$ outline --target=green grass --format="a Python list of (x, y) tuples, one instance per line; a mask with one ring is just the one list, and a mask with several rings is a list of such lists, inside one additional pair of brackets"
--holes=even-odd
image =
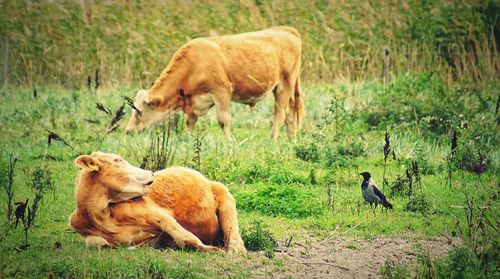
[[(308, 113), (297, 141), (293, 144), (286, 140), (284, 130), (277, 142), (270, 142), (272, 103), (270, 96), (252, 112), (245, 106), (233, 104), (234, 141), (227, 141), (217, 125), (213, 110), (197, 124), (205, 129), (201, 155), (201, 171), (210, 178), (224, 182), (237, 199), (241, 227), (248, 229), (258, 219), (266, 225), (277, 240), (288, 239), (292, 234), (296, 240), (305, 234), (314, 234), (319, 240), (335, 232), (356, 237), (371, 238), (382, 236), (404, 237), (409, 239), (433, 237), (458, 231), (455, 222), (465, 231), (464, 192), (472, 196), (477, 205), (489, 204), (494, 217), (499, 213), (497, 180), (499, 176), (498, 133), (491, 105), (484, 107), (469, 106), (470, 102), (464, 102), (463, 112), (472, 127), (475, 118), (483, 119), (481, 128), (485, 136), (493, 134), (484, 145), (492, 150), (488, 155), (489, 167), (480, 180), (472, 173), (454, 168), (452, 188), (448, 184), (445, 158), (449, 152), (449, 135), (431, 127), (424, 122), (411, 119), (395, 122), (384, 120), (384, 125), (370, 125), (369, 113), (378, 113), (374, 104), (379, 104), (382, 93), (387, 106), (391, 106), (393, 92), (381, 92), (382, 85), (372, 82), (340, 82), (334, 85), (306, 84), (303, 89)], [(124, 248), (100, 251), (85, 248), (82, 237), (67, 230), (67, 218), (75, 207), (74, 184), (78, 169), (72, 162), (77, 155), (99, 150), (118, 153), (135, 165), (139, 165), (147, 151), (153, 131), (125, 136), (123, 129), (126, 120), (121, 120), (122, 128), (108, 135), (106, 131), (110, 118), (95, 108), (95, 102), (100, 102), (114, 111), (122, 104), (124, 95), (133, 96), (135, 90), (125, 87), (109, 87), (98, 92), (49, 86), (38, 88), (38, 97), (34, 98), (30, 88), (11, 86), (0, 90), (0, 124), (3, 132), (0, 137), (1, 169), (5, 169), (10, 153), (19, 158), (15, 174), (15, 202), (33, 197), (26, 185), (30, 169), (37, 165), (48, 165), (55, 183), (55, 195), (46, 194), (35, 226), (29, 234), (30, 249), (16, 253), (15, 248), (23, 244), (22, 231), (5, 224), (6, 207), (4, 190), (0, 192), (1, 203), (0, 214), (4, 223), (1, 238), (1, 269), (4, 277), (43, 277), (50, 273), (63, 277), (152, 277), (161, 273), (173, 278), (225, 277), (225, 272), (242, 277), (252, 277), (253, 272), (248, 261), (255, 260), (275, 271), (283, 268), (281, 260), (267, 260), (253, 256), (228, 260), (223, 254), (209, 254), (172, 250), (160, 251), (142, 247), (132, 251)], [(422, 174), (422, 190), (432, 206), (425, 214), (406, 211), (407, 198), (403, 196), (388, 196), (395, 209), (386, 213), (377, 209), (375, 217), (369, 207), (362, 204), (359, 172), (368, 170), (382, 187), (384, 133), (387, 128), (391, 136), (391, 142), (398, 160), (388, 159), (386, 177), (391, 185), (399, 174), (403, 176), (410, 160), (417, 160), (422, 167), (425, 161), (429, 170)], [(174, 164), (192, 166), (194, 154), (193, 135), (183, 131), (178, 134), (179, 144)], [(479, 97), (491, 100), (499, 84), (476, 85), (477, 90), (462, 98), (469, 100)], [(57, 132), (72, 148), (56, 141), (47, 146), (47, 131)], [(297, 150), (313, 145), (317, 146), (306, 151), (314, 154), (314, 160), (297, 154)], [(343, 111), (335, 111), (330, 102), (333, 96), (342, 101)], [(434, 94), (432, 80), (425, 79), (423, 94)], [(328, 207), (327, 187), (331, 188), (332, 208)], [(394, 87), (403, 86), (408, 78), (404, 77), (401, 83), (397, 78)], [(311, 169), (315, 173), (317, 184), (311, 184)], [(99, 120), (100, 124), (88, 123), (85, 119)], [(401, 94), (397, 97), (409, 100), (413, 97)], [(446, 88), (446, 94), (453, 94), (453, 89)], [(420, 106), (416, 98), (410, 105)], [(459, 130), (465, 135), (470, 129)], [(61, 248), (55, 248), (57, 242), (61, 243)], [(389, 193), (389, 185), (384, 192)]]
[[(123, 134), (124, 119), (119, 130), (105, 135), (111, 118), (94, 108), (97, 101), (116, 112), (126, 95), (133, 98), (138, 88), (147, 88), (165, 67), (176, 49), (190, 39), (215, 33), (228, 34), (257, 30), (277, 25), (292, 25), (301, 32), (303, 41), (302, 77), (304, 98), (307, 114), (296, 142), (286, 141), (284, 130), (277, 142), (270, 142), (273, 108), (270, 96), (252, 112), (246, 106), (233, 104), (233, 142), (225, 139), (217, 123), (213, 110), (197, 124), (205, 134), (202, 141), (200, 166), (195, 161), (194, 135), (181, 128), (178, 134), (178, 149), (174, 164), (199, 168), (208, 177), (225, 183), (237, 200), (241, 226), (250, 233), (258, 221), (279, 241), (313, 234), (319, 239), (338, 234), (370, 239), (380, 236), (414, 239), (468, 233), (464, 194), (471, 196), (476, 209), (487, 209), (486, 217), (498, 223), (499, 209), (500, 145), (497, 107), (500, 63), (498, 52), (499, 39), (499, 1), (371, 1), (367, 2), (345, 1), (260, 0), (256, 1), (188, 1), (180, 5), (174, 3), (95, 1), (75, 2), (29, 1), (0, 1), (0, 36), (9, 40), (9, 83), (0, 88), (0, 185), (6, 185), (6, 167), (11, 154), (18, 158), (14, 180), (15, 201), (33, 200), (33, 194), (27, 187), (34, 166), (50, 167), (56, 195), (48, 193), (42, 203), (35, 225), (29, 233), (30, 249), (17, 252), (24, 240), (21, 228), (14, 229), (6, 219), (6, 191), (0, 190), (1, 243), (0, 277), (45, 277), (49, 274), (61, 277), (169, 277), (174, 278), (263, 277), (286, 268), (281, 259), (269, 259), (253, 252), (247, 258), (230, 258), (223, 255), (173, 250), (159, 251), (147, 248), (96, 251), (85, 248), (82, 237), (67, 230), (67, 218), (74, 208), (74, 183), (78, 170), (73, 161), (76, 156), (97, 150), (118, 153), (137, 166), (147, 153), (154, 131), (130, 135)], [(385, 131), (389, 133), (396, 160), (388, 156), (385, 192), (395, 209), (386, 213), (377, 209), (376, 215), (362, 203), (359, 171), (370, 171), (381, 187), (384, 170), (383, 148)], [(422, 185), (414, 190), (429, 202), (429, 209), (423, 213), (406, 211), (408, 199), (405, 195), (389, 196), (391, 186), (399, 176), (403, 178), (412, 161), (419, 163)], [(380, 51), (385, 45), (390, 49), (391, 83), (380, 82), (383, 64)], [(479, 237), (487, 251), (497, 251), (499, 235), (486, 224), (486, 236)], [(454, 266), (464, 252), (459, 250), (435, 266), (442, 268)], [(453, 163), (448, 162), (452, 132), (458, 133), (458, 145)], [(386, 263), (386, 274), (408, 274), (399, 263)], [(96, 68), (100, 74), (99, 90), (87, 89), (87, 76), (94, 85)], [(47, 145), (48, 131), (55, 132), (72, 147), (55, 140)], [(464, 236), (465, 250), (474, 247), (470, 237)], [(262, 233), (248, 234), (257, 243)], [(450, 167), (453, 171), (451, 188), (447, 179)], [(475, 224), (485, 224), (476, 214)], [(38, 97), (32, 96), (35, 85)], [(441, 270), (435, 274), (448, 274)]]

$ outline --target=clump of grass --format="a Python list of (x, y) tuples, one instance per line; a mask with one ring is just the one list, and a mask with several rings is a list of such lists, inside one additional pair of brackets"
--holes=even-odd
[(343, 153), (344, 153), (342, 148), (340, 148), (340, 152), (339, 152), (339, 148), (335, 149), (328, 147), (325, 152), (326, 166), (330, 167), (331, 168), (340, 168), (345, 167), (349, 165), (349, 160), (347, 156), (339, 153)]
[(237, 195), (238, 208), (251, 211), (259, 211), (264, 214), (271, 216), (284, 216), (288, 218), (302, 218), (322, 214), (323, 209), (320, 204), (311, 199), (312, 192), (307, 194), (305, 191), (298, 191), (297, 186), (291, 185), (272, 185), (268, 186), (260, 187), (256, 192)]
[(320, 160), (319, 148), (318, 147), (315, 143), (304, 143), (306, 144), (301, 144), (294, 147), (296, 157), (304, 161), (317, 162), (321, 161)]
[(392, 258), (388, 258), (384, 263), (379, 272), (382, 278), (387, 279), (400, 279), (411, 278), (410, 273), (410, 272), (406, 266), (397, 261)]
[(392, 184), (390, 192), (390, 195), (394, 197), (394, 196), (403, 197), (408, 195), (409, 189), (409, 178), (405, 176), (397, 175), (395, 180)]
[(253, 220), (250, 226), (242, 228), (241, 234), (246, 248), (250, 251), (264, 251), (267, 257), (272, 258), (274, 255), (274, 249), (277, 245), (276, 241), (268, 226), (267, 226), (260, 220)]

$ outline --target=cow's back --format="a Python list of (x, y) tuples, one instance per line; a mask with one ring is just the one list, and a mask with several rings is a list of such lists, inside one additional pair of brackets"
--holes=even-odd
[(275, 27), (259, 31), (240, 34), (194, 39), (187, 44), (191, 46), (190, 53), (192, 61), (197, 61), (191, 74), (198, 72), (197, 76), (204, 76), (207, 72), (212, 74), (209, 81), (213, 87), (229, 82), (233, 93), (237, 95), (234, 100), (238, 101), (238, 97), (244, 100), (248, 98), (256, 98), (269, 91), (283, 79), (297, 75), (299, 70), (301, 50), (301, 39), (298, 31), (290, 27)]
[(209, 181), (201, 174), (193, 170), (182, 167), (170, 167), (155, 174), (156, 177), (151, 189), (147, 196), (160, 206), (167, 209), (172, 213), (174, 217), (183, 227), (197, 236), (205, 243), (211, 243), (217, 234), (219, 229), (218, 220), (216, 214), (216, 203), (212, 193)]

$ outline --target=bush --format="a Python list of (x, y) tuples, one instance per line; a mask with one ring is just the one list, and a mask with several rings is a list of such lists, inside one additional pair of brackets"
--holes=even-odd
[(279, 216), (279, 215), (290, 218), (301, 218), (321, 214), (323, 210), (320, 205), (311, 198), (312, 193), (307, 193), (304, 188), (299, 191), (294, 185), (273, 185), (262, 187), (253, 193), (236, 194), (236, 199), (238, 202), (238, 208), (243, 210), (252, 211), (259, 211), (264, 214), (271, 216)]
[(242, 172), (243, 177), (244, 177), (246, 182), (249, 183), (267, 182), (275, 184), (292, 184), (290, 183), (308, 184), (310, 179), (295, 174), (289, 171), (282, 165), (268, 165), (261, 163), (252, 163), (247, 169)]
[(390, 196), (393, 196), (404, 197), (408, 196), (409, 185), (409, 181), (407, 177), (398, 175), (392, 185), (390, 191)]
[(295, 151), (296, 157), (304, 161), (317, 162), (320, 160), (319, 149), (317, 145), (313, 143), (307, 144), (308, 143), (296, 146), (295, 147)]
[(410, 199), (405, 208), (406, 211), (426, 213), (430, 210), (432, 206), (428, 198), (423, 194), (416, 194)]
[(462, 247), (455, 248), (449, 251), (447, 257), (441, 259), (435, 260), (434, 264), (436, 271), (437, 278), (476, 278), (480, 277), (481, 273), (481, 266), (479, 261), (475, 255), (472, 250), (465, 246), (460, 246)]
[(462, 134), (458, 139), (457, 148), (455, 152), (455, 156), (453, 160), (456, 167), (479, 175), (487, 171), (491, 164), (490, 154), (493, 152), (492, 146), (498, 145), (496, 144), (494, 131), (488, 129), (488, 127), (485, 128), (484, 124), (479, 121), (473, 121), (468, 126), (462, 133)]
[[(428, 73), (421, 73), (419, 74), (408, 74), (400, 76), (390, 84), (386, 90), (371, 101), (368, 107), (361, 112), (362, 117), (367, 124), (385, 129), (393, 125), (406, 125), (410, 124), (418, 126), (421, 130), (435, 134), (440, 135), (448, 133), (449, 129), (461, 124), (456, 121), (461, 122), (468, 119), (472, 119), (476, 114), (487, 110), (487, 104), (481, 101), (482, 93), (473, 88), (466, 88), (460, 87), (449, 89), (445, 82), (435, 75)], [(461, 116), (457, 118), (457, 112), (460, 112)]]
[(274, 256), (274, 248), (277, 244), (271, 232), (267, 226), (263, 224), (261, 220), (254, 220), (249, 227), (243, 227), (241, 233), (246, 248), (250, 251), (265, 251), (267, 256), (270, 258)]

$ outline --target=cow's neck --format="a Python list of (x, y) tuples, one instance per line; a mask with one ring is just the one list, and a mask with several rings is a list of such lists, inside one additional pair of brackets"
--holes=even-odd
[(111, 233), (117, 232), (117, 224), (111, 216), (111, 212), (109, 204), (108, 190), (104, 187), (100, 186), (95, 174), (91, 172), (83, 172), (78, 176), (76, 193), (77, 201), (77, 206), (78, 210), (85, 211), (94, 225), (100, 230)]
[(177, 89), (182, 88), (187, 92), (191, 88), (187, 88), (187, 79), (189, 71), (189, 67), (185, 65), (189, 63), (187, 58), (190, 45), (181, 48), (176, 53), (169, 64), (164, 70), (154, 83), (150, 90), (150, 96), (155, 95), (161, 95), (164, 97), (176, 97)]

